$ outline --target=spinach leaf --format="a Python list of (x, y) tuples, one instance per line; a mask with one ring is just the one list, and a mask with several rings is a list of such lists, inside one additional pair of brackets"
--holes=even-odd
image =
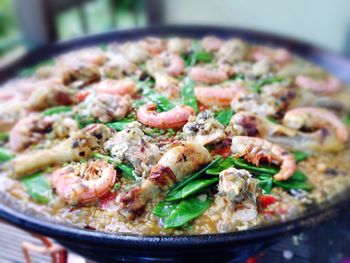
[(218, 182), (219, 178), (215, 177), (217, 178), (207, 179), (202, 179), (194, 180), (190, 182), (182, 188), (176, 191), (173, 191), (166, 196), (165, 201), (175, 201), (183, 199), (189, 196), (197, 193), (201, 191)]
[(168, 111), (175, 107), (176, 106), (172, 103), (165, 97), (161, 95), (155, 91), (150, 87), (150, 83), (149, 81), (147, 82), (139, 82), (140, 89), (142, 90), (142, 95), (144, 96), (144, 100), (145, 99), (158, 105), (156, 106), (162, 111)]
[(185, 78), (181, 86), (181, 96), (182, 104), (188, 106), (192, 107), (195, 111), (197, 113), (199, 111), (196, 98), (194, 92), (194, 87), (195, 85), (193, 81), (188, 77), (186, 78)]
[(8, 161), (12, 159), (14, 155), (7, 149), (2, 147), (0, 147), (0, 163), (2, 163)]
[(68, 112), (72, 111), (72, 108), (69, 106), (56, 106), (58, 107), (54, 107), (44, 110), (42, 113), (43, 115), (48, 116), (61, 113)]
[(203, 51), (201, 48), (200, 42), (198, 41), (193, 41), (192, 44), (192, 51), (185, 60), (185, 64), (187, 67), (191, 67), (195, 65), (198, 62), (208, 63), (212, 61), (214, 57), (212, 53), (210, 52)]
[(108, 123), (107, 122), (107, 126), (115, 130), (119, 131), (124, 130), (126, 126), (134, 121), (133, 119), (129, 119), (125, 118), (114, 122)]
[(293, 153), (294, 155), (295, 160), (297, 163), (306, 159), (310, 156), (309, 155), (307, 152), (300, 151), (296, 151)]
[(176, 187), (172, 188), (168, 194), (168, 195), (172, 195), (173, 193), (174, 192), (178, 190), (190, 182), (197, 178), (202, 174), (208, 169), (214, 165), (222, 159), (221, 157), (218, 157), (210, 163), (205, 167), (199, 171), (188, 177), (176, 185), (174, 186)]
[(155, 206), (153, 210), (153, 214), (161, 218), (168, 216), (176, 207), (178, 204), (178, 203), (162, 201)]
[(258, 174), (259, 184), (258, 182), (258, 187), (263, 190), (265, 194), (269, 194), (271, 192), (273, 185), (273, 180), (271, 175), (267, 174), (260, 174), (259, 176)]
[(274, 184), (277, 186), (281, 187), (285, 189), (299, 189), (309, 191), (313, 189), (315, 187), (307, 182), (303, 181), (298, 181), (290, 179), (287, 180), (283, 181), (280, 181), (274, 180)]
[(76, 114), (74, 117), (75, 121), (77, 122), (80, 129), (81, 129), (91, 124), (98, 123), (99, 121), (91, 115), (84, 115)]
[(213, 201), (212, 199), (208, 197), (204, 199), (196, 197), (192, 197), (181, 201), (170, 213), (170, 214), (165, 217), (163, 222), (165, 228), (174, 228), (179, 227), (184, 225), (188, 222), (196, 218), (202, 214), (212, 205)]
[(229, 124), (232, 117), (234, 113), (233, 110), (229, 109), (224, 109), (226, 110), (223, 110), (217, 113), (216, 117), (215, 117), (219, 122), (225, 126), (227, 126)]
[(8, 141), (9, 137), (9, 133), (5, 132), (1, 132), (3, 133), (0, 133), (0, 141)]
[(102, 160), (104, 160), (112, 164), (117, 168), (122, 171), (122, 176), (131, 180), (135, 180), (135, 177), (133, 173), (133, 168), (125, 164), (121, 163), (116, 164), (114, 159), (111, 156), (105, 155), (98, 153), (93, 153), (92, 156), (97, 159)]
[(29, 175), (22, 179), (22, 182), (24, 186), (27, 193), (37, 202), (41, 204), (47, 204), (52, 198), (52, 190), (48, 181), (46, 177), (40, 173), (34, 173), (36, 174)]

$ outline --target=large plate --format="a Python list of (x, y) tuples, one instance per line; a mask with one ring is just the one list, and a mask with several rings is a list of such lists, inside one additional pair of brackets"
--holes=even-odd
[[(125, 234), (114, 234), (81, 229), (74, 227), (56, 223), (17, 211), (0, 198), (0, 218), (21, 228), (51, 237), (73, 250), (94, 260), (109, 262), (117, 260), (124, 261), (151, 261), (156, 260), (167, 261), (189, 259), (208, 261), (222, 259), (243, 259), (284, 237), (301, 231), (337, 216), (348, 204), (348, 195), (342, 194), (328, 202), (316, 207), (312, 207), (299, 217), (286, 222), (258, 227), (248, 230), (230, 233), (189, 236), (141, 236)], [(165, 27), (152, 27), (110, 32), (102, 34), (89, 36), (41, 48), (30, 53), (20, 61), (7, 70), (6, 76), (12, 75), (21, 68), (32, 65), (57, 54), (85, 46), (94, 45), (116, 41), (122, 42), (151, 35), (156, 36), (184, 36), (198, 38), (209, 34), (216, 35), (222, 38), (239, 37), (250, 42), (284, 47), (293, 52), (325, 68), (346, 82), (350, 84), (350, 62), (345, 58), (339, 55), (300, 41), (271, 34), (232, 28), (199, 26), (167, 26)]]

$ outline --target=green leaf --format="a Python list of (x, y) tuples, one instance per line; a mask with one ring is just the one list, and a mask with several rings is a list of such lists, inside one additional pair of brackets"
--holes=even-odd
[(293, 153), (294, 155), (295, 160), (297, 163), (302, 161), (308, 158), (309, 156), (310, 155), (306, 152), (300, 151), (296, 151)]
[(174, 192), (181, 188), (185, 185), (197, 178), (202, 174), (208, 169), (214, 165), (222, 159), (221, 157), (218, 157), (210, 163), (205, 167), (199, 171), (188, 177), (179, 183), (173, 188), (172, 188), (168, 194), (172, 194), (172, 192)]
[(193, 41), (192, 44), (192, 53), (186, 58), (185, 59), (185, 64), (187, 67), (191, 67), (194, 66), (199, 60), (199, 62), (208, 63), (212, 61), (214, 57), (212, 53), (210, 52), (203, 51), (201, 48), (201, 45), (199, 41)]
[(195, 197), (183, 200), (171, 211), (169, 215), (164, 218), (164, 228), (174, 228), (179, 227), (184, 225), (190, 221), (198, 217), (202, 214), (212, 205), (213, 201), (211, 198), (206, 198), (205, 200)]
[(188, 77), (186, 78), (185, 78), (181, 86), (181, 96), (182, 104), (188, 106), (192, 107), (195, 111), (197, 113), (199, 111), (196, 98), (194, 93), (194, 89), (195, 85), (193, 81)]
[(233, 110), (229, 109), (224, 109), (226, 110), (223, 110), (217, 113), (216, 120), (217, 120), (222, 124), (225, 126), (227, 126), (229, 124), (232, 117), (234, 113)]
[(198, 51), (194, 53), (195, 60), (201, 62), (208, 63), (212, 61), (214, 56), (213, 55), (212, 53), (203, 51)]
[(9, 137), (9, 133), (5, 132), (1, 133), (0, 134), (0, 141), (8, 141)]
[(274, 180), (274, 184), (277, 186), (281, 187), (285, 189), (299, 189), (309, 191), (313, 189), (314, 187), (314, 186), (307, 182), (291, 180), (289, 179), (285, 181), (280, 181)]
[(177, 203), (162, 201), (155, 206), (153, 210), (153, 214), (161, 218), (168, 216), (176, 207), (179, 204)]
[(263, 86), (275, 83), (277, 83), (281, 82), (285, 80), (285, 78), (280, 76), (273, 76), (265, 78), (253, 83), (250, 84), (251, 89), (257, 93), (260, 93)]
[(75, 117), (74, 117), (79, 126), (80, 130), (81, 129), (91, 124), (98, 123), (99, 121), (97, 119), (90, 115), (85, 116), (78, 114), (76, 114)]
[(41, 204), (47, 204), (52, 198), (52, 190), (48, 181), (46, 177), (40, 173), (34, 173), (36, 174), (29, 175), (22, 179), (22, 182), (24, 186), (27, 193), (37, 202)]
[(302, 171), (298, 170), (296, 170), (293, 174), (288, 180), (299, 181), (303, 182), (307, 181), (308, 178), (307, 177)]
[(343, 118), (343, 122), (348, 126), (350, 126), (350, 114), (348, 113), (344, 115)]
[(206, 189), (210, 186), (218, 182), (219, 178), (215, 177), (217, 178), (208, 179), (204, 179), (194, 180), (190, 182), (182, 188), (176, 191), (173, 191), (166, 196), (165, 201), (175, 201), (183, 199), (191, 195), (193, 195), (202, 191)]
[(276, 118), (275, 120), (275, 118), (271, 116), (267, 116), (266, 118), (268, 118), (266, 119), (275, 124), (279, 123), (278, 122)]
[(165, 97), (161, 95), (155, 91), (150, 87), (151, 83), (148, 81), (144, 82), (139, 82), (140, 89), (142, 90), (142, 95), (144, 96), (144, 100), (145, 99), (156, 104), (159, 110), (160, 109), (162, 111), (168, 111), (175, 107), (176, 106)]
[(126, 126), (134, 121), (133, 119), (127, 119), (125, 118), (115, 122), (107, 123), (107, 126), (115, 130), (119, 131), (124, 130)]
[(258, 177), (259, 180), (258, 187), (263, 190), (265, 194), (269, 194), (271, 192), (273, 185), (273, 180), (271, 175), (267, 174), (260, 174)]
[(53, 107), (45, 110), (41, 113), (45, 116), (48, 116), (61, 113), (68, 112), (72, 111), (72, 108), (69, 106), (56, 106), (58, 107)]
[(12, 159), (15, 156), (9, 151), (11, 150), (5, 149), (7, 148), (0, 147), (0, 163), (6, 162)]

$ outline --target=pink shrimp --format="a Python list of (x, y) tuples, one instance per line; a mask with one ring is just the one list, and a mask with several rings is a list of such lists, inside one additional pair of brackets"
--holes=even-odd
[(174, 77), (176, 77), (182, 74), (184, 70), (185, 66), (185, 64), (183, 60), (179, 55), (175, 54), (166, 53), (162, 53), (160, 56), (161, 61), (162, 63), (165, 67), (168, 74)]
[(127, 79), (118, 80), (110, 79), (106, 79), (99, 82), (99, 83), (94, 86), (95, 90), (100, 94), (121, 95), (125, 95), (127, 94), (132, 95), (136, 93), (137, 92), (137, 88), (133, 80)]
[(296, 169), (296, 163), (293, 155), (279, 145), (271, 143), (263, 139), (253, 137), (241, 136), (236, 136), (232, 138), (232, 144), (231, 149), (234, 157), (243, 157), (248, 161), (253, 163), (257, 166), (259, 166), (261, 160), (280, 165), (280, 171), (273, 176), (277, 180), (286, 180), (292, 176)]
[(239, 93), (244, 91), (246, 89), (243, 87), (235, 84), (227, 87), (220, 87), (216, 88), (210, 87), (195, 87), (195, 88), (194, 92), (197, 99), (200, 103), (206, 106), (216, 106), (214, 105), (223, 106), (229, 106), (233, 98)]
[(282, 64), (287, 62), (291, 59), (291, 55), (288, 50), (281, 48), (274, 49), (270, 48), (262, 47), (257, 47), (253, 49), (253, 51), (252, 55), (254, 60), (259, 61), (268, 59), (278, 63), (282, 63)]
[(319, 80), (303, 75), (299, 75), (298, 77), (297, 75), (295, 82), (298, 86), (314, 92), (317, 93), (333, 94), (338, 92), (342, 89), (342, 85), (340, 81), (336, 78), (331, 76), (326, 80)]
[(349, 138), (348, 129), (342, 121), (332, 112), (328, 110), (323, 108), (311, 107), (303, 107), (299, 108), (293, 109), (286, 113), (283, 119), (283, 124), (289, 128), (298, 129), (304, 128), (311, 129), (319, 129), (328, 130), (333, 129), (338, 139), (342, 142), (346, 142)]
[(200, 82), (208, 84), (213, 84), (220, 83), (228, 79), (228, 74), (226, 71), (213, 69), (209, 69), (202, 67), (193, 67), (190, 72), (190, 77), (196, 82)]
[(209, 51), (216, 51), (220, 49), (223, 44), (222, 40), (214, 36), (207, 36), (202, 39), (202, 46), (204, 50)]
[(184, 106), (178, 106), (166, 112), (159, 113), (155, 112), (156, 108), (157, 108), (156, 104), (149, 104), (141, 107), (137, 110), (137, 119), (142, 123), (147, 126), (163, 129), (173, 128), (177, 129), (182, 127), (188, 122), (188, 118), (195, 113), (192, 107)]
[(84, 163), (79, 163), (66, 166), (53, 172), (51, 180), (53, 186), (59, 196), (69, 204), (73, 205), (84, 204), (90, 204), (97, 201), (111, 190), (116, 180), (116, 171), (111, 164), (104, 161), (89, 161)]
[(157, 54), (161, 53), (164, 49), (165, 47), (164, 43), (162, 39), (157, 37), (146, 37), (140, 41), (140, 45), (144, 48), (149, 52), (153, 54)]

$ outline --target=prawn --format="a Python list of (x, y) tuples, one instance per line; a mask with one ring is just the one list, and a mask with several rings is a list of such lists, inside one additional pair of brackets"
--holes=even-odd
[(252, 54), (253, 59), (257, 61), (270, 60), (274, 61), (274, 62), (283, 64), (291, 60), (291, 55), (288, 50), (281, 48), (275, 48), (277, 49), (262, 47), (257, 47), (253, 49)]
[(200, 67), (199, 66), (191, 68), (190, 72), (190, 76), (195, 82), (199, 82), (209, 84), (213, 84), (220, 83), (228, 79), (229, 75), (228, 74), (225, 70), (215, 69), (209, 69), (204, 67)]
[(168, 111), (160, 113), (155, 112), (157, 105), (155, 104), (150, 104), (140, 107), (137, 111), (137, 120), (147, 126), (163, 129), (176, 128), (174, 129), (180, 128), (187, 123), (190, 116), (195, 114), (193, 108), (186, 106), (178, 106)]
[(207, 36), (202, 39), (202, 46), (204, 50), (209, 51), (217, 51), (221, 48), (223, 44), (222, 40), (214, 36)]
[(142, 47), (152, 54), (157, 54), (161, 53), (164, 50), (165, 46), (162, 39), (161, 38), (153, 37), (146, 37), (139, 42)]
[(295, 83), (300, 87), (304, 88), (313, 92), (318, 93), (333, 94), (338, 92), (342, 89), (342, 85), (340, 81), (336, 78), (331, 76), (329, 77), (325, 80), (318, 80), (304, 75), (300, 75), (296, 77)]
[(211, 87), (195, 87), (194, 92), (197, 99), (200, 103), (206, 106), (216, 106), (214, 105), (223, 106), (230, 106), (231, 101), (235, 98), (237, 94), (244, 91), (245, 89), (244, 87), (236, 84), (233, 84), (227, 87), (219, 87), (215, 88)]
[(339, 117), (332, 112), (328, 110), (322, 108), (312, 107), (302, 107), (300, 108), (296, 108), (291, 110), (286, 113), (283, 119), (283, 124), (288, 127), (299, 130), (303, 128), (310, 129), (315, 129), (331, 130), (335, 133), (338, 140), (343, 143), (347, 141), (349, 136), (348, 129), (345, 125), (339, 118)]
[(232, 144), (231, 149), (234, 157), (243, 157), (248, 161), (253, 163), (258, 166), (259, 166), (261, 160), (280, 165), (280, 170), (277, 174), (273, 175), (276, 180), (286, 180), (292, 176), (296, 169), (296, 163), (293, 155), (286, 150), (282, 147), (276, 144), (271, 143), (263, 139), (253, 137), (241, 136), (236, 136), (232, 138)]
[(207, 163), (211, 162), (211, 156), (207, 149), (203, 145), (189, 142), (184, 142), (168, 150), (161, 158), (157, 164), (152, 169), (149, 176), (140, 187), (135, 188), (128, 192), (120, 198), (121, 204), (121, 212), (126, 214), (139, 215), (143, 212), (146, 204), (149, 200), (157, 196), (162, 192), (167, 190), (177, 182), (179, 182)]
[(94, 86), (94, 89), (100, 94), (121, 95), (125, 95), (127, 94), (132, 95), (136, 93), (137, 92), (137, 88), (134, 82), (130, 79), (115, 80), (113, 79), (106, 79), (101, 81)]
[(90, 161), (83, 163), (72, 164), (64, 167), (53, 172), (51, 176), (51, 182), (58, 196), (70, 205), (87, 204), (95, 203), (97, 201), (111, 190), (116, 180), (116, 171), (111, 164), (107, 163), (108, 162), (97, 160), (99, 161)]

